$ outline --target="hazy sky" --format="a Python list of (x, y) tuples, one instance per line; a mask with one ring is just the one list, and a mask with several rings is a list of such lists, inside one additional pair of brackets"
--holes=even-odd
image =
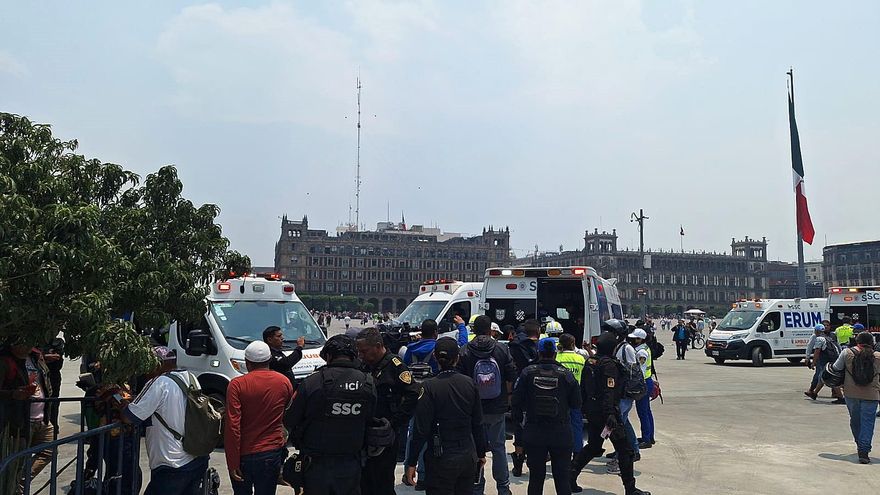
[(880, 66), (880, 3), (798, 1), (654, 2), (606, 1), (244, 2), (4, 2), (0, 9), (0, 109), (52, 124), (58, 137), (79, 139), (82, 153), (121, 164), (143, 175), (169, 163), (178, 166), (189, 199), (219, 204), (224, 233), (258, 265), (271, 265), (281, 215), (309, 216), (311, 226), (332, 230), (347, 219), (355, 183), (355, 80), (359, 70), (363, 83), (363, 106), (361, 222), (371, 228), (385, 219), (388, 202), (394, 221), (404, 212), (408, 224), (437, 224), (446, 231), (476, 233), (489, 224), (511, 227), (511, 243), (519, 256), (538, 245), (541, 250), (581, 248), (584, 229), (618, 228), (621, 247), (637, 247), (638, 235), (628, 214), (645, 208), (647, 246), (679, 249), (679, 225), (685, 226), (684, 249), (729, 250), (731, 236), (768, 237), (770, 258), (795, 260), (795, 228), (786, 102), (786, 70), (794, 65), (807, 196), (817, 234), (814, 245), (806, 247), (806, 259), (820, 259), (823, 244), (880, 238), (875, 197), (880, 183)]

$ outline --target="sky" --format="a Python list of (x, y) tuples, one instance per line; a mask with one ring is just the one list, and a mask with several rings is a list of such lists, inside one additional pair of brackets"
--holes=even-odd
[(873, 1), (820, 2), (816, 1), (507, 1), (163, 2), (4, 2), (0, 8), (0, 109), (51, 124), (57, 137), (79, 140), (81, 154), (120, 164), (144, 176), (169, 163), (178, 167), (186, 196), (197, 203), (217, 203), (224, 234), (257, 265), (272, 265), (282, 214), (296, 220), (308, 214), (310, 227), (335, 231), (355, 205), (356, 79), (362, 80), (361, 192), (360, 222), (370, 228), (387, 219), (440, 227), (445, 231), (479, 234), (484, 226), (509, 226), (514, 253), (582, 248), (584, 230), (617, 228), (620, 248), (638, 248), (638, 232), (629, 215), (644, 208), (646, 247), (729, 252), (731, 237), (768, 238), (770, 259), (797, 260), (786, 94), (786, 71), (794, 67), (797, 115), (804, 161), (806, 191), (816, 233), (814, 244), (805, 246), (806, 260), (821, 259), (823, 245), (880, 238), (872, 196), (880, 185), (880, 76), (875, 52), (880, 44), (880, 3)]

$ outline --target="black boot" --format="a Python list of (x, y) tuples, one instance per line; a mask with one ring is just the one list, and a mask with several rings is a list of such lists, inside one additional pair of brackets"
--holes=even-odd
[(593, 457), (588, 455), (587, 449), (586, 448), (575, 454), (571, 464), (570, 473), (570, 486), (572, 493), (579, 493), (583, 490), (577, 483), (577, 479), (582, 470)]
[(645, 491), (638, 489), (635, 485), (634, 481), (630, 484), (625, 484), (625, 495), (651, 495), (650, 492)]
[(517, 454), (515, 451), (510, 454), (513, 466), (511, 470), (511, 474), (516, 477), (521, 477), (523, 473), (523, 465), (525, 458), (525, 453)]

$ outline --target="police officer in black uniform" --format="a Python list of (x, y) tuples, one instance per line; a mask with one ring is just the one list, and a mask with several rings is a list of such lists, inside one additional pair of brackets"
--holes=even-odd
[[(358, 334), (356, 342), (359, 355), (363, 365), (362, 369), (373, 377), (377, 394), (377, 405), (374, 416), (378, 418), (386, 418), (394, 431), (406, 431), (410, 419), (415, 409), (421, 387), (413, 381), (413, 377), (407, 366), (396, 356), (386, 350), (381, 333), (376, 328), (368, 328)], [(399, 443), (405, 442), (405, 437), (396, 438), (393, 444), (387, 447), (377, 456), (368, 458), (362, 474), (361, 485), (363, 493), (374, 495), (394, 495), (395, 473)]]
[(488, 448), (488, 443), (482, 427), (482, 404), (476, 386), (471, 378), (457, 372), (456, 367), (459, 357), (459, 347), (457, 341), (449, 337), (437, 339), (433, 354), (440, 368), (438, 375), (425, 381), (415, 413), (413, 432), (409, 445), (404, 482), (410, 486), (415, 485), (416, 466), (421, 449), (427, 444), (425, 455), (425, 478), (424, 482), (427, 495), (471, 495), (480, 472), (486, 461), (485, 454)]
[(581, 391), (583, 395), (583, 410), (587, 419), (588, 442), (572, 462), (570, 483), (572, 492), (577, 493), (583, 491), (575, 482), (583, 467), (592, 459), (605, 453), (603, 446), (607, 433), (616, 451), (623, 483), (626, 495), (650, 495), (650, 493), (636, 488), (633, 467), (634, 452), (628, 439), (619, 406), (623, 391), (620, 371), (613, 356), (617, 342), (617, 338), (612, 330), (601, 334), (598, 339), (596, 355), (588, 358), (581, 377)]
[(328, 339), (321, 352), (321, 358), (328, 363), (304, 380), (296, 392), (291, 407), (285, 417), (285, 425), (291, 433), (291, 440), (304, 456), (308, 465), (304, 475), (304, 490), (310, 495), (358, 495), (362, 492), (360, 486), (362, 459), (368, 423), (375, 411), (376, 396), (372, 377), (356, 368), (357, 351), (354, 339), (344, 335), (337, 335)]
[(523, 439), (529, 472), (528, 495), (538, 495), (542, 493), (546, 469), (546, 459), (549, 453), (556, 494), (570, 495), (569, 471), (573, 448), (570, 418), (570, 409), (581, 409), (581, 394), (576, 380), (571, 371), (556, 362), (557, 349), (555, 339), (545, 338), (538, 342), (539, 362), (526, 367), (514, 386), (512, 401), (513, 420), (522, 425)]

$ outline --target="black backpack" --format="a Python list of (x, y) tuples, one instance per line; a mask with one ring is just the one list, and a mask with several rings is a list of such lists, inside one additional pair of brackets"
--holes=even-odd
[[(647, 392), (646, 382), (638, 360), (634, 363), (625, 363), (615, 358), (615, 362), (617, 363), (621, 378), (624, 398), (636, 401), (642, 398)], [(614, 354), (616, 356), (619, 350), (628, 345), (624, 342), (616, 346)]]
[(433, 357), (433, 350), (421, 359), (413, 355), (413, 362), (408, 366), (413, 379), (417, 383), (421, 383), (433, 376), (434, 372), (430, 364), (430, 362)]
[(831, 336), (825, 336), (826, 344), (824, 348), (821, 352), (825, 361), (832, 363), (838, 358), (841, 351), (841, 349), (835, 338)]
[(656, 337), (652, 337), (648, 345), (651, 352), (651, 356), (652, 360), (658, 359), (664, 354), (665, 348), (662, 343), (657, 340)]
[(850, 373), (855, 383), (860, 386), (866, 386), (872, 383), (876, 375), (874, 365), (874, 361), (873, 348), (866, 347), (857, 352), (853, 347), (852, 350), (854, 356), (851, 363), (851, 369)]

